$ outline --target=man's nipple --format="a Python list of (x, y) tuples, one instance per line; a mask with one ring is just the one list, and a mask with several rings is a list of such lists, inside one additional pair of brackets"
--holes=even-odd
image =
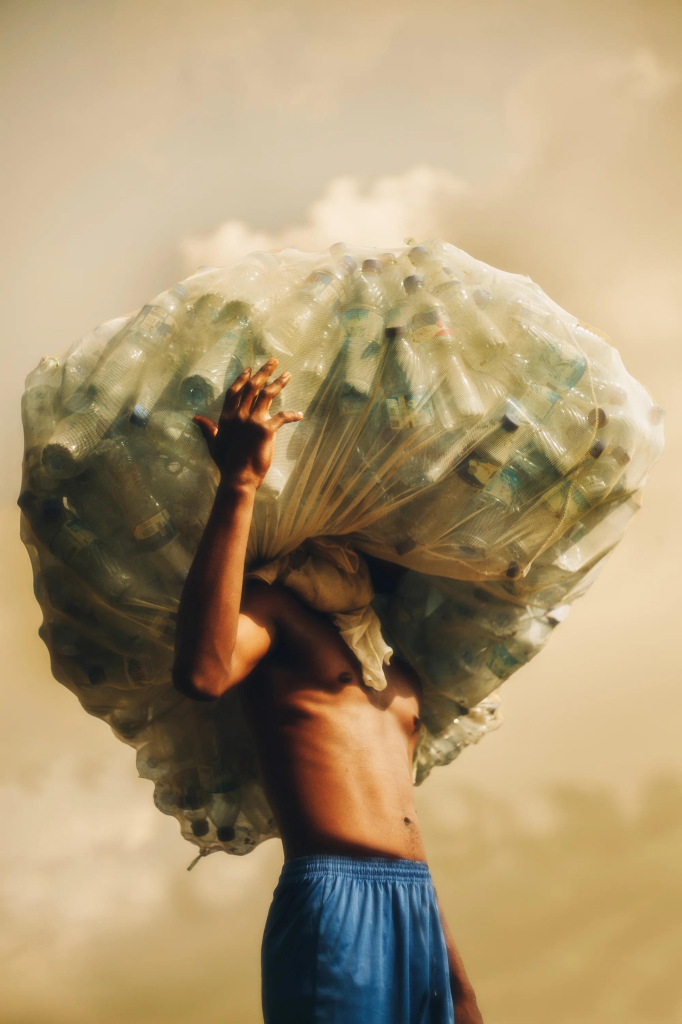
[(338, 678), (340, 682), (345, 683), (351, 682), (353, 678), (352, 673), (348, 671), (345, 671), (340, 674)]

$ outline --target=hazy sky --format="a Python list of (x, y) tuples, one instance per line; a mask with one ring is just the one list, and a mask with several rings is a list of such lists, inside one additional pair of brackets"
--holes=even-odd
[(667, 453), (651, 475), (641, 513), (590, 594), (579, 602), (543, 653), (504, 688), (505, 725), (447, 769), (437, 769), (418, 795), (427, 845), (456, 939), (470, 959), (488, 1024), (635, 1024), (677, 1024), (682, 1014), (679, 912), (680, 800), (679, 512), (682, 501), (681, 333), (682, 329), (682, 8), (677, 4), (623, 2), (358, 3), (102, 2), (4, 2), (0, 57), (4, 121), (3, 372), (0, 388), (6, 414), (0, 544), (7, 563), (1, 623), (4, 658), (0, 731), (0, 806), (4, 812), (0, 886), (1, 1024), (248, 1023), (258, 1019), (258, 941), (282, 854), (274, 842), (243, 859), (214, 856), (186, 875), (193, 850), (152, 804), (150, 783), (136, 779), (133, 755), (50, 677), (15, 506), (20, 460), (19, 400), (23, 378), (43, 354), (58, 353), (97, 323), (134, 308), (202, 263), (226, 261), (242, 251), (291, 243), (314, 249), (338, 240), (381, 245), (438, 235), (492, 264), (532, 276), (559, 304), (609, 333), (629, 369), (667, 410)]

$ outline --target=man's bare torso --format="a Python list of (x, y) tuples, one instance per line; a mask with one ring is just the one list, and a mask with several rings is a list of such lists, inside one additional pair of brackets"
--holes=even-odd
[(425, 861), (426, 857), (412, 798), (412, 758), (420, 727), (417, 677), (407, 665), (394, 657), (385, 668), (387, 687), (378, 692), (363, 684), (360, 664), (328, 616), (313, 611), (282, 587), (278, 599), (281, 621), (276, 645), (240, 685), (241, 698), (257, 742), (265, 787), (279, 826), (287, 859), (311, 853), (332, 853), (361, 856), (378, 855)]

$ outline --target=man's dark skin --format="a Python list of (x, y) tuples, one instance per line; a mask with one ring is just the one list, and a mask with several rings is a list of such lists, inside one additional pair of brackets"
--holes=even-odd
[[(256, 492), (271, 465), (277, 432), (283, 425), (303, 418), (299, 412), (282, 412), (270, 417), (270, 404), (291, 379), (286, 371), (271, 383), (267, 383), (278, 362), (271, 358), (256, 374), (246, 369), (228, 390), (218, 426), (203, 417), (195, 417), (221, 475), (215, 503), (184, 587), (178, 617), (174, 683), (183, 694), (198, 700), (214, 700), (237, 685), (257, 743), (265, 789), (281, 834), (286, 860), (310, 854), (336, 854), (361, 857), (376, 856), (427, 861), (414, 805), (411, 766), (420, 724), (420, 685), (412, 668), (394, 656), (385, 668), (387, 687), (379, 692), (364, 685), (360, 663), (328, 616), (315, 611), (282, 586), (243, 579), (246, 548)], [(457, 1024), (483, 1024), (474, 993), (441, 912)]]

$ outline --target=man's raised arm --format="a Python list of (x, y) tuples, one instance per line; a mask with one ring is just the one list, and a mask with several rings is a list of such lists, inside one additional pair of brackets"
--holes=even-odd
[(243, 371), (228, 390), (218, 425), (203, 417), (195, 417), (220, 473), (220, 480), (213, 508), (183, 589), (178, 615), (173, 681), (178, 691), (196, 699), (210, 700), (216, 698), (245, 677), (268, 651), (274, 639), (274, 615), (270, 613), (268, 596), (265, 592), (260, 600), (242, 601), (244, 564), (255, 496), (271, 464), (277, 431), (283, 424), (300, 420), (301, 412), (281, 412), (270, 418), (269, 411), (273, 399), (288, 383), (290, 376), (286, 371), (270, 384), (265, 383), (277, 364), (277, 359), (271, 359), (253, 376), (250, 368)]

